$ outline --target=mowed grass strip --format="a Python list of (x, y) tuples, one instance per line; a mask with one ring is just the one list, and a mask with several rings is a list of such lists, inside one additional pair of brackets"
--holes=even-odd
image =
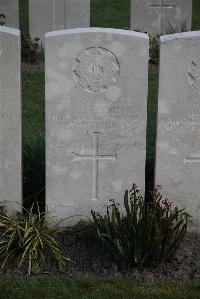
[(15, 279), (11, 278), (0, 278), (0, 299), (30, 299), (34, 298), (41, 299), (49, 298), (54, 299), (62, 298), (85, 299), (107, 299), (105, 298), (114, 299), (181, 299), (200, 299), (200, 284), (196, 284), (168, 283), (164, 282), (155, 284), (139, 283), (134, 282), (131, 278), (110, 279), (84, 278), (63, 278), (59, 277), (45, 278), (47, 277), (40, 278), (33, 277), (29, 278), (19, 278)]
[(45, 104), (45, 79), (44, 72), (40, 71), (32, 71), (26, 70), (28, 71), (22, 71), (22, 104), (23, 136), (23, 140), (24, 140), (34, 135), (44, 133), (45, 127), (45, 114), (44, 110)]
[(192, 30), (200, 30), (200, 0), (193, 0), (193, 17)]

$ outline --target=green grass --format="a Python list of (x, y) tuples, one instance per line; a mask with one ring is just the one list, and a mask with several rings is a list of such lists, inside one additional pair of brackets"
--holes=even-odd
[(195, 30), (200, 30), (200, 0), (193, 0), (193, 20), (192, 29)]
[(20, 16), (20, 29), (24, 32), (28, 32), (29, 30), (29, 25), (28, 8), (28, 0), (19, 0), (19, 4)]
[(23, 139), (27, 139), (32, 135), (44, 133), (44, 129), (45, 125), (44, 120), (44, 100), (45, 96), (44, 93), (45, 91), (44, 72), (38, 71), (22, 71), (22, 108), (23, 130)]
[(148, 107), (147, 112), (148, 110), (147, 129), (147, 159), (154, 159), (155, 148), (156, 136), (156, 126), (157, 102), (157, 97), (158, 79), (158, 75), (157, 75), (153, 73), (149, 73), (149, 77), (148, 102)]
[(130, 0), (91, 0), (91, 26), (94, 27), (101, 27), (122, 28), (129, 27), (130, 21)]
[(62, 298), (67, 299), (69, 298), (76, 299), (137, 299), (200, 299), (200, 284), (187, 285), (180, 283), (160, 283), (154, 284), (140, 283), (142, 284), (136, 283), (130, 278), (111, 279), (79, 278), (34, 278), (24, 278), (12, 279), (0, 278), (0, 298), (3, 299), (43, 299), (47, 298), (52, 299), (57, 299)]

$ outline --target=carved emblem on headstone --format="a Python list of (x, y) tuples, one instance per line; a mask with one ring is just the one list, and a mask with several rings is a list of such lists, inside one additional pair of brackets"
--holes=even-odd
[(110, 51), (104, 48), (98, 47), (92, 47), (86, 49), (79, 53), (76, 59), (72, 68), (73, 72), (74, 79), (79, 86), (86, 91), (91, 92), (102, 92), (108, 89), (109, 87), (117, 82), (120, 72), (120, 67), (119, 62), (115, 55)]
[(191, 65), (188, 70), (188, 78), (189, 82), (196, 91), (200, 94), (200, 65), (199, 65), (194, 61), (192, 61)]

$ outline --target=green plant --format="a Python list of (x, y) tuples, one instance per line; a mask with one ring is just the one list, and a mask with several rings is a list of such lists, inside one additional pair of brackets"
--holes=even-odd
[(31, 208), (33, 204), (36, 208), (36, 202), (39, 206), (41, 211), (45, 211), (45, 142), (43, 134), (38, 134), (33, 136), (29, 139), (24, 142), (23, 149), (23, 188), (24, 206), (27, 210)]
[(130, 191), (126, 190), (124, 197), (124, 206), (126, 214), (121, 213), (117, 204), (112, 199), (112, 203), (107, 209), (107, 213), (104, 217), (92, 210), (91, 212), (93, 220), (94, 231), (97, 238), (104, 247), (119, 265), (124, 264), (128, 268), (135, 265), (144, 266), (155, 266), (161, 263), (169, 260), (173, 257), (186, 233), (189, 215), (183, 210), (179, 210), (176, 206), (173, 210), (167, 199), (162, 199), (159, 189), (155, 189), (151, 194), (151, 201), (146, 203), (135, 184), (132, 188)]
[(6, 16), (4, 14), (0, 14), (0, 26), (4, 26), (6, 22)]
[(22, 33), (21, 36), (21, 50), (22, 62), (34, 64), (38, 63), (41, 53), (40, 54), (41, 50), (40, 43), (39, 44), (40, 39), (38, 38), (36, 38), (32, 39), (28, 33)]
[(32, 209), (28, 212), (27, 210), (25, 216), (19, 215), (15, 217), (11, 217), (4, 213), (0, 214), (0, 257), (2, 270), (10, 260), (14, 258), (17, 259), (17, 267), (20, 268), (25, 265), (27, 269), (29, 275), (42, 263), (44, 263), (48, 253), (57, 261), (59, 265), (65, 266), (67, 261), (70, 260), (62, 254), (59, 242), (56, 239), (57, 234), (63, 230), (54, 225), (51, 225), (47, 216), (45, 213), (41, 213), (38, 207), (38, 213), (34, 214)]

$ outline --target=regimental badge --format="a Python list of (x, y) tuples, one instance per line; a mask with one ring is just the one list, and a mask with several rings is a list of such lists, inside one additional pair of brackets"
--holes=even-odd
[(104, 48), (100, 47), (92, 47), (84, 50), (79, 53), (73, 65), (72, 72), (73, 70), (73, 76), (75, 81), (80, 87), (86, 91), (95, 93), (98, 92), (102, 92), (106, 90), (111, 86), (117, 82), (120, 72), (120, 67), (119, 62), (115, 55), (110, 51)]

